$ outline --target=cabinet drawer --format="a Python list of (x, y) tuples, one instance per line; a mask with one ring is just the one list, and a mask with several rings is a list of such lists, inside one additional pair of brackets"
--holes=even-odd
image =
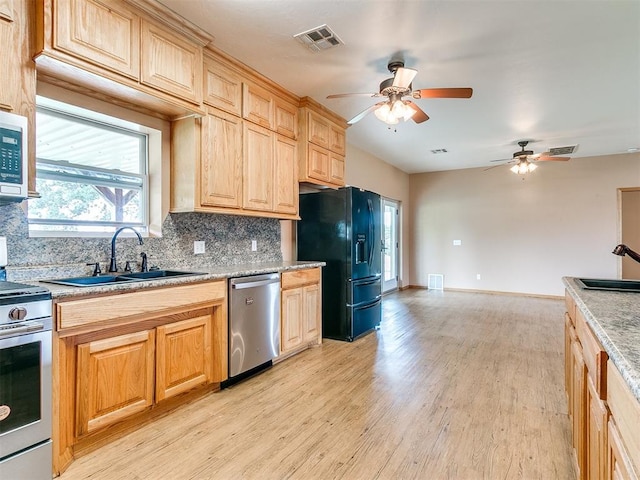
[(587, 324), (582, 313), (578, 309), (576, 312), (576, 331), (583, 350), (584, 361), (589, 375), (597, 391), (600, 399), (606, 399), (606, 375), (607, 371), (606, 366), (608, 356), (600, 344)]
[(160, 311), (189, 305), (213, 302), (225, 298), (226, 294), (226, 281), (220, 281), (186, 285), (98, 297), (81, 299), (61, 302), (56, 305), (56, 321), (58, 330), (112, 321), (118, 321), (128, 317), (143, 317), (147, 315), (156, 314)]
[(640, 472), (640, 427), (640, 404), (634, 396), (615, 365), (610, 360), (607, 364), (608, 373), (607, 382), (607, 389), (608, 395), (607, 402), (616, 426), (629, 458), (636, 472)]
[(293, 271), (283, 272), (281, 276), (281, 289), (286, 289), (293, 288), (307, 284), (315, 283), (319, 283), (321, 276), (321, 268), (312, 268), (314, 269), (295, 270)]

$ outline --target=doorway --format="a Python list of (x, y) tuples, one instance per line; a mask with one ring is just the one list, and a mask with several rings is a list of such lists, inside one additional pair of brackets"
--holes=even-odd
[[(620, 242), (626, 245), (633, 250), (640, 251), (640, 188), (624, 188), (619, 190), (620, 208), (620, 225), (621, 229)], [(640, 264), (627, 256), (621, 258), (621, 279), (640, 279)]]
[(382, 215), (383, 219), (382, 238), (382, 289), (383, 293), (393, 290), (398, 289), (399, 263), (399, 203), (391, 199), (382, 198)]

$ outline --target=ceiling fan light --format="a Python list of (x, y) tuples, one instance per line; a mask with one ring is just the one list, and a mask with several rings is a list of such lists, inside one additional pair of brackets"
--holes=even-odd
[(412, 108), (410, 107), (408, 102), (404, 103), (404, 112), (403, 117), (405, 122), (406, 121), (413, 117), (413, 115), (417, 112)]
[(374, 112), (375, 116), (380, 120), (386, 123), (389, 117), (390, 113), (390, 108), (388, 103), (386, 103), (377, 108)]
[(537, 166), (530, 162), (526, 159), (520, 160), (517, 164), (510, 168), (513, 173), (522, 175), (533, 172), (537, 167)]

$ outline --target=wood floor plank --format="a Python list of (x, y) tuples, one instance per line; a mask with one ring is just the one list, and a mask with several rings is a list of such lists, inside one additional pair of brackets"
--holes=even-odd
[(352, 343), (327, 340), (321, 345), (278, 364), (270, 370), (226, 390), (208, 395), (98, 450), (76, 460), (62, 476), (61, 480), (168, 479), (190, 480), (227, 479), (575, 479), (570, 453), (570, 434), (563, 388), (563, 300), (472, 293), (407, 290), (384, 297), (384, 319), (381, 329)]

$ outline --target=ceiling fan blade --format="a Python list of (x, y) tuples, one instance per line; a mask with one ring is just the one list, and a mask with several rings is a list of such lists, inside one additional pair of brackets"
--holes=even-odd
[(407, 105), (408, 106), (415, 112), (411, 118), (412, 118), (415, 123), (421, 123), (429, 119), (429, 116), (420, 108), (414, 103), (412, 102), (408, 102)]
[(408, 88), (417, 74), (417, 70), (409, 68), (400, 67), (396, 70), (392, 86), (396, 87), (403, 88)]
[(511, 159), (498, 159), (496, 160), (492, 160), (489, 162), (504, 162), (505, 164), (507, 163), (511, 163), (515, 160)]
[(570, 157), (565, 157), (547, 156), (544, 154), (535, 159), (536, 162), (541, 161), (566, 161), (570, 160)]
[(355, 116), (350, 120), (347, 123), (350, 125), (352, 125), (364, 118), (366, 115), (370, 113), (376, 109), (380, 106), (386, 103), (387, 102), (379, 102), (369, 107)]
[(383, 95), (379, 93), (345, 93), (343, 94), (333, 94), (326, 97), (328, 99), (341, 98), (358, 96), (373, 97), (379, 97)]
[(415, 90), (412, 94), (414, 98), (470, 98), (473, 92), (472, 88), (431, 88), (427, 89)]

